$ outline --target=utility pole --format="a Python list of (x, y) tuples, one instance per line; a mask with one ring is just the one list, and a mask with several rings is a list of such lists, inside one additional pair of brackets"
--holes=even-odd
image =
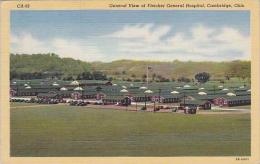
[(161, 99), (161, 97), (160, 99), (161, 95), (161, 89), (159, 87), (159, 104)]
[(146, 101), (147, 97), (145, 93), (145, 111), (147, 107), (146, 108), (146, 103), (147, 99)]
[(148, 65), (146, 68), (146, 81), (147, 85), (146, 83), (147, 86), (146, 86), (148, 89), (148, 84), (149, 80), (148, 75), (149, 77)]
[(186, 96), (184, 91), (184, 97), (183, 98), (184, 102), (183, 106), (184, 105), (185, 108), (185, 100)]
[(154, 103), (154, 113), (155, 111), (155, 106), (156, 108), (155, 104), (155, 100)]
[(129, 100), (125, 98), (125, 102), (126, 108), (125, 110), (127, 111), (128, 104), (129, 102), (128, 103)]
[(136, 103), (136, 112), (137, 110), (137, 101), (135, 101)]

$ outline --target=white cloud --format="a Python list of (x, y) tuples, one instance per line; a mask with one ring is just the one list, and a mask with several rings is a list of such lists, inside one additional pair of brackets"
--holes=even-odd
[(196, 26), (191, 29), (191, 33), (192, 33), (193, 40), (201, 42), (208, 42), (216, 30), (212, 28), (203, 26), (203, 25), (200, 24)]
[(231, 27), (210, 27), (200, 24), (190, 27), (188, 31), (174, 32), (173, 26), (165, 25), (141, 24), (123, 26), (121, 29), (103, 37), (73, 39), (69, 38), (58, 38), (56, 37), (50, 40), (42, 40), (33, 36), (32, 34), (23, 32), (23, 33), (17, 35), (11, 34), (11, 53), (26, 53), (30, 54), (35, 53), (46, 53), (53, 52), (58, 54), (62, 57), (69, 57), (89, 61), (108, 61), (122, 59), (149, 60), (156, 60), (167, 61), (176, 59), (183, 60), (213, 60), (220, 61), (242, 59), (250, 60), (250, 37)]
[(11, 37), (10, 35), (11, 40), (10, 38), (11, 44), (16, 44), (20, 41), (19, 40), (18, 36), (15, 35), (11, 33)]
[(159, 41), (161, 37), (165, 36), (170, 30), (171, 27), (167, 25), (161, 25), (157, 27), (156, 27), (152, 24), (139, 24), (135, 25), (128, 25), (124, 26), (122, 30), (115, 32), (109, 35), (106, 36), (111, 37), (123, 39), (141, 39), (147, 42), (154, 42)]
[(248, 58), (250, 58), (250, 37), (248, 36), (243, 36), (238, 30), (231, 28), (227, 27), (223, 27), (225, 28), (222, 28), (220, 34), (213, 38), (215, 39), (215, 40), (220, 42), (224, 45), (222, 45), (223, 50), (234, 50), (238, 51), (243, 52), (244, 56)]
[(46, 48), (48, 47), (45, 42), (39, 40), (34, 38), (30, 33), (27, 33), (23, 32), (19, 35), (17, 35), (11, 34), (11, 44), (14, 46), (11, 46), (11, 52), (16, 53), (29, 53), (29, 54), (33, 52), (38, 53), (38, 52), (42, 52), (46, 53), (51, 51)]
[(101, 60), (103, 55), (102, 56), (99, 50), (98, 50), (96, 46), (92, 44), (92, 45), (86, 42), (84, 42), (84, 40), (79, 41), (62, 39), (63, 38), (56, 38), (51, 43), (54, 49), (54, 52), (61, 55), (63, 57), (71, 57), (82, 60), (89, 61)]
[(68, 39), (60, 38), (55, 38), (51, 40), (41, 40), (32, 36), (30, 33), (26, 33), (24, 32), (18, 35), (11, 34), (11, 52), (20, 54), (24, 53), (28, 54), (41, 53), (50, 53), (50, 52), (58, 54), (62, 57), (70, 57), (87, 61), (92, 61), (101, 60), (103, 56), (98, 49), (96, 45), (90, 43), (83, 40)]
[[(216, 60), (220, 61), (240, 59), (250, 60), (250, 37), (242, 34), (242, 33), (235, 29), (230, 27), (226, 27), (214, 28), (205, 26), (201, 24), (198, 24), (192, 27), (187, 31), (180, 32), (173, 34), (170, 33), (171, 29), (168, 25), (165, 29), (160, 26), (155, 27), (149, 24), (147, 25), (142, 25), (126, 26), (111, 35), (117, 38), (126, 38), (120, 42), (119, 48), (119, 52), (123, 54), (131, 54), (130, 58), (134, 59), (134, 57), (139, 59), (162, 60), (170, 60), (174, 59), (185, 60)], [(147, 41), (151, 38), (151, 42)]]

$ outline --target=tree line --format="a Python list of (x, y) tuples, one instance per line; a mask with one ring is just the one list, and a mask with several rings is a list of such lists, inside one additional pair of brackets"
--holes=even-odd
[(63, 73), (57, 72), (42, 72), (24, 73), (18, 73), (15, 71), (11, 71), (10, 74), (10, 79), (30, 80), (35, 79), (59, 79), (71, 81), (72, 80), (109, 80), (109, 79), (105, 73), (98, 71), (89, 72), (85, 72), (81, 73), (76, 76), (66, 75), (68, 76), (63, 76)]
[(216, 78), (227, 80), (234, 77), (242, 79), (250, 79), (251, 75), (251, 61), (241, 61), (239, 60), (227, 62), (195, 62), (191, 61), (185, 62), (180, 61), (166, 62), (162, 62), (156, 61), (152, 62), (148, 61), (135, 61), (127, 60), (115, 61), (107, 63), (97, 62), (87, 62), (70, 58), (60, 58), (57, 54), (51, 53), (46, 54), (10, 54), (10, 79), (23, 79), (21, 80), (54, 78), (66, 80), (118, 80), (138, 82), (146, 81), (146, 67), (147, 65), (151, 66), (151, 70), (149, 73), (149, 81), (160, 82), (178, 81), (179, 82), (192, 82), (196, 81), (201, 82)]

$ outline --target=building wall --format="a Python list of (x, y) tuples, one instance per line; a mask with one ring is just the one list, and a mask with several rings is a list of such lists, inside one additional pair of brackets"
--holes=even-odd
[(239, 99), (237, 100), (233, 99), (235, 100), (230, 100), (223, 98), (217, 98), (213, 100), (215, 106), (216, 105), (217, 105), (221, 107), (222, 106), (228, 106), (226, 107), (231, 106), (236, 106), (249, 105), (251, 104), (251, 100), (239, 100)]
[(251, 103), (251, 101), (249, 100), (234, 100), (232, 101), (227, 101), (226, 107), (227, 106), (237, 106), (250, 105)]

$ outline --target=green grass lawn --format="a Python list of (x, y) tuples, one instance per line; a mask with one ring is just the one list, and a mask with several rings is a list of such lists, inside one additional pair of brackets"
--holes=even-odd
[(188, 115), (173, 113), (125, 112), (127, 111), (91, 109), (83, 107), (60, 106), (56, 106), (23, 108), (11, 108), (11, 156), (245, 156), (250, 155), (250, 114), (240, 114)]
[(18, 102), (10, 102), (11, 107), (16, 107), (14, 108), (24, 106), (22, 107), (26, 106), (30, 106), (41, 105), (43, 104), (33, 103), (26, 103), (22, 102), (24, 103)]
[(251, 105), (243, 105), (245, 106), (240, 106), (228, 107), (230, 109), (251, 109)]

